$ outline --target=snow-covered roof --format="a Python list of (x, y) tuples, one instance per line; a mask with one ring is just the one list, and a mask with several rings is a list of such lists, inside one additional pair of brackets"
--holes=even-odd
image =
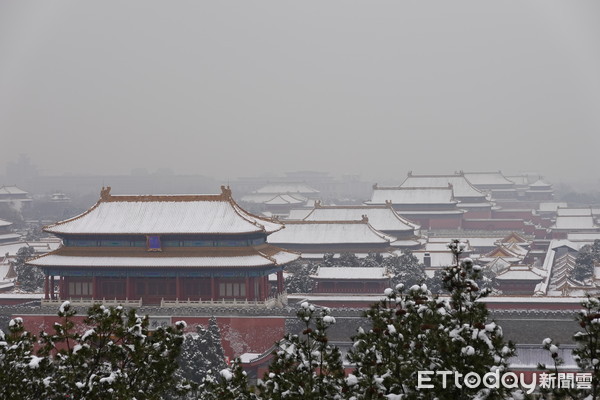
[(562, 216), (561, 216), (560, 215), (556, 217), (556, 223), (550, 228), (560, 230), (599, 230), (600, 227), (596, 225), (593, 216), (589, 215)]
[(110, 194), (110, 188), (103, 189), (101, 198), (91, 209), (76, 217), (45, 227), (46, 232), (58, 234), (228, 234), (261, 232), (270, 233), (282, 229), (283, 225), (248, 213), (242, 209), (233, 201), (229, 188), (222, 187), (222, 193), (218, 195), (170, 195), (114, 196)]
[(600, 232), (585, 233), (573, 232), (574, 233), (568, 233), (566, 238), (570, 241), (575, 242), (592, 242), (596, 240), (600, 240)]
[(315, 189), (304, 183), (271, 183), (273, 184), (268, 184), (254, 191), (253, 193), (258, 194), (312, 194), (316, 194), (320, 193), (319, 190)]
[(407, 188), (403, 187), (382, 187), (374, 186), (374, 188), (371, 200), (364, 204), (385, 204), (390, 202), (393, 204), (404, 204), (408, 205), (427, 204), (455, 204), (459, 203), (453, 198), (453, 191), (451, 187), (440, 188), (422, 187), (418, 188), (414, 187)]
[(549, 189), (553, 186), (550, 184), (545, 182), (541, 179), (540, 179), (535, 182), (529, 185), (530, 188), (547, 189)]
[(265, 201), (264, 204), (269, 205), (280, 205), (301, 204), (307, 200), (301, 196), (297, 195), (294, 196), (286, 194), (282, 194), (274, 197), (269, 200)]
[(1, 219), (0, 220), (0, 227), (4, 227), (12, 225), (12, 223), (8, 221)]
[(447, 188), (450, 183), (452, 185), (454, 196), (460, 198), (485, 198), (486, 195), (474, 187), (470, 182), (466, 180), (464, 175), (460, 174), (450, 175), (416, 175), (409, 173), (406, 179), (401, 183), (400, 187), (411, 188)]
[(300, 256), (296, 253), (290, 252), (267, 245), (254, 247), (229, 249), (218, 248), (180, 249), (166, 250), (162, 252), (146, 252), (145, 249), (129, 248), (126, 253), (114, 248), (96, 248), (93, 252), (86, 248), (87, 255), (79, 249), (64, 247), (55, 252), (30, 260), (27, 264), (42, 267), (111, 267), (134, 268), (138, 267), (161, 268), (206, 268), (229, 267), (260, 267), (274, 265), (282, 265), (295, 260)]
[(488, 262), (485, 266), (486, 268), (496, 273), (498, 273), (505, 270), (513, 264), (509, 261), (501, 257), (499, 257), (490, 262)]
[(12, 241), (16, 241), (21, 238), (21, 235), (14, 233), (8, 233), (6, 234), (0, 234), (0, 241), (3, 242)]
[(282, 245), (287, 244), (384, 244), (395, 240), (395, 238), (378, 231), (365, 221), (286, 221), (284, 229), (274, 233), (269, 238), (269, 243)]
[(539, 205), (538, 210), (544, 212), (557, 212), (558, 207), (568, 207), (568, 204), (564, 202), (541, 202), (543, 203), (539, 203)]
[(570, 240), (560, 239), (554, 239), (556, 240), (552, 240), (551, 244), (549, 246), (550, 249), (555, 250), (562, 247), (567, 247), (575, 251), (579, 251), (580, 247), (580, 245), (576, 243), (571, 242)]
[(29, 193), (21, 189), (16, 186), (3, 186), (1, 187), (0, 188), (0, 195), (6, 194), (7, 195), (20, 195), (27, 194)]
[[(429, 253), (431, 262), (431, 267), (444, 267), (455, 264), (454, 255), (450, 251), (430, 252), (420, 250), (418, 251), (413, 251), (413, 255), (418, 259), (420, 263), (424, 263), (424, 259), (425, 253)], [(402, 251), (397, 251), (396, 254), (401, 255)]]
[(496, 276), (496, 280), (523, 280), (540, 281), (546, 276), (546, 272), (540, 269), (535, 268), (527, 265), (511, 265), (510, 267)]
[(413, 231), (420, 228), (420, 226), (412, 222), (397, 214), (391, 206), (317, 206), (303, 219), (307, 221), (352, 221), (361, 220), (364, 215), (366, 215), (370, 224), (376, 229), (382, 231)]
[(492, 172), (464, 172), (464, 175), (470, 183), (476, 186), (481, 185), (481, 186), (492, 185), (509, 185), (514, 186), (514, 182), (511, 181), (504, 176), (501, 171), (496, 171)]
[(589, 216), (593, 215), (592, 213), (592, 209), (589, 207), (582, 207), (578, 208), (572, 207), (566, 208), (561, 207), (557, 208), (557, 216)]
[(319, 267), (316, 272), (312, 277), (318, 279), (362, 280), (388, 279), (389, 277), (385, 268), (381, 267)]
[(527, 175), (513, 175), (509, 176), (506, 176), (507, 179), (511, 181), (520, 186), (528, 186), (530, 181)]
[(303, 220), (307, 216), (314, 210), (310, 209), (291, 209), (286, 219), (291, 220)]

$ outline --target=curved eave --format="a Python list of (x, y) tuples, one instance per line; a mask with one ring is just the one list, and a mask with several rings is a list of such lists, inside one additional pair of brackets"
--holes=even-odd
[(197, 268), (258, 268), (280, 266), (287, 264), (299, 258), (298, 253), (283, 250), (275, 254), (268, 256), (261, 254), (238, 256), (208, 257), (122, 257), (100, 256), (74, 256), (55, 254), (48, 254), (26, 262), (29, 265), (43, 268), (159, 268), (180, 269)]

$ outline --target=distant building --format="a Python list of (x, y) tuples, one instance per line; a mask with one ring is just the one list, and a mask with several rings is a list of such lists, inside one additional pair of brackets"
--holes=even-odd
[(508, 268), (496, 275), (496, 279), (499, 284), (499, 289), (506, 295), (533, 295), (535, 291), (536, 286), (543, 281), (547, 274), (546, 271), (527, 265), (510, 265)]
[(302, 258), (321, 259), (325, 253), (354, 253), (360, 256), (370, 253), (389, 253), (392, 249), (391, 244), (396, 238), (374, 229), (366, 217), (356, 221), (285, 221), (285, 229), (276, 232), (271, 235), (269, 242), (282, 248), (302, 253)]
[(453, 196), (459, 203), (457, 207), (466, 211), (464, 218), (491, 218), (491, 211), (493, 206), (487, 194), (474, 187), (465, 177), (464, 173), (458, 173), (450, 175), (419, 175), (409, 172), (406, 178), (400, 187), (411, 188), (446, 188), (451, 184), (453, 191)]
[(308, 211), (302, 210), (307, 215), (302, 215), (298, 209), (294, 214), (300, 216), (303, 221), (356, 221), (361, 219), (366, 216), (371, 226), (379, 231), (397, 238), (392, 244), (396, 247), (414, 248), (420, 246), (423, 241), (420, 237), (420, 226), (398, 214), (390, 204), (382, 205), (331, 206), (322, 205), (318, 201), (314, 208)]
[[(248, 214), (233, 201), (229, 188), (222, 187), (222, 193), (217, 195), (114, 196), (110, 192), (110, 188), (103, 189), (100, 200), (86, 212), (76, 217), (47, 226), (44, 230), (61, 238), (65, 244), (56, 251), (29, 261), (29, 265), (40, 267), (46, 275), (45, 299), (68, 299), (86, 301), (106, 299), (118, 299), (123, 302), (135, 301), (139, 304), (158, 304), (183, 303), (189, 300), (189, 304), (209, 305), (219, 301), (221, 305), (249, 301), (258, 307), (276, 306), (284, 301), (283, 266), (298, 258), (297, 254), (267, 244), (267, 236), (283, 228), (281, 224)], [(277, 293), (270, 293), (268, 279), (269, 274), (278, 274)], [(57, 278), (60, 293), (53, 293)]]
[(463, 215), (466, 212), (458, 207), (459, 201), (455, 199), (452, 184), (445, 187), (381, 187), (376, 184), (373, 187), (372, 199), (364, 203), (368, 205), (383, 205), (390, 204), (398, 214), (408, 219), (417, 223), (424, 229), (432, 230), (439, 229), (458, 229), (461, 227)]
[(464, 172), (463, 174), (472, 185), (483, 192), (491, 194), (492, 198), (496, 200), (501, 199), (516, 199), (518, 196), (516, 184), (503, 175), (501, 171), (496, 171), (492, 172)]
[(2, 186), (0, 189), (0, 207), (7, 207), (19, 213), (20, 213), (24, 210), (30, 206), (32, 200), (27, 192), (21, 189), (16, 186)]
[(313, 293), (334, 293), (361, 294), (374, 293), (381, 294), (386, 288), (390, 287), (390, 277), (385, 268), (375, 267), (319, 267), (314, 275), (311, 276), (315, 282)]

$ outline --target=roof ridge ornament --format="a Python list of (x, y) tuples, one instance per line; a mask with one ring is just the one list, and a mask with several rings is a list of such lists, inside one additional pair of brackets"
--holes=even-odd
[(100, 196), (102, 200), (106, 201), (110, 200), (112, 196), (111, 195), (110, 190), (111, 192), (111, 187), (109, 186), (105, 187), (103, 186), (101, 190)]
[(229, 185), (225, 186), (226, 185), (221, 185), (221, 191), (223, 196), (227, 198), (231, 198), (232, 196), (232, 192)]
[(322, 206), (321, 200), (315, 200), (314, 204), (314, 208), (321, 208)]

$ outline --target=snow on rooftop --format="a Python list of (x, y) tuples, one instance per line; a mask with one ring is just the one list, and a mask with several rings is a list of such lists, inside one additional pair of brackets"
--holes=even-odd
[(281, 194), (283, 195), (278, 195), (264, 202), (264, 204), (269, 205), (285, 205), (296, 204), (296, 205), (305, 203), (306, 199), (304, 197), (297, 195), (294, 196), (286, 194)]
[(327, 267), (319, 267), (313, 278), (322, 279), (336, 279), (361, 280), (384, 279), (389, 278), (385, 268), (381, 267)]
[[(431, 267), (445, 267), (451, 265), (455, 265), (455, 261), (453, 255), (449, 250), (440, 252), (428, 252), (420, 250), (418, 251), (413, 251), (413, 255), (418, 259), (420, 263), (424, 263), (424, 259), (425, 253), (429, 253), (431, 261)], [(396, 254), (401, 255), (400, 250)]]
[(14, 195), (16, 194), (20, 195), (27, 194), (29, 193), (21, 189), (16, 186), (3, 186), (1, 187), (0, 188), (0, 195)]
[(208, 257), (197, 257), (193, 256), (177, 257), (166, 257), (162, 256), (152, 257), (129, 257), (107, 256), (71, 256), (55, 254), (51, 254), (29, 261), (28, 264), (43, 267), (134, 267), (156, 267), (177, 268), (204, 267), (208, 268), (213, 267), (256, 267), (273, 265), (273, 259), (277, 265), (281, 265), (296, 260), (299, 256), (295, 253), (282, 251), (268, 257), (257, 254), (240, 256)]
[(588, 207), (574, 208), (566, 208), (561, 207), (557, 208), (557, 216), (589, 216), (593, 215), (592, 213), (592, 209)]
[(476, 186), (479, 185), (507, 185), (514, 186), (514, 182), (510, 181), (503, 175), (501, 171), (496, 171), (492, 172), (464, 172), (464, 175), (470, 183)]
[(258, 358), (263, 355), (260, 353), (243, 353), (243, 354), (239, 356), (241, 362), (244, 363), (249, 363), (254, 360)]
[(318, 207), (311, 211), (304, 219), (307, 221), (354, 221), (362, 219), (362, 215), (366, 215), (370, 224), (376, 229), (382, 231), (406, 231), (411, 232), (421, 227), (399, 215), (390, 207), (364, 206), (346, 206), (328, 207), (324, 207)]
[(539, 204), (538, 210), (544, 212), (557, 212), (558, 207), (564, 208), (568, 207), (568, 204), (564, 202), (543, 202)]
[(529, 185), (529, 187), (534, 188), (551, 188), (552, 185), (543, 181), (544, 180), (540, 179), (535, 182)]
[(580, 244), (574, 243), (569, 240), (561, 239), (554, 239), (556, 240), (552, 240), (551, 244), (549, 246), (550, 249), (555, 250), (561, 247), (567, 247), (575, 251), (579, 251), (580, 247)]
[(589, 215), (582, 215), (560, 216), (560, 215), (556, 217), (556, 222), (550, 229), (567, 230), (600, 230), (600, 227), (596, 225), (593, 216)]
[(477, 189), (468, 182), (463, 175), (419, 175), (409, 174), (400, 187), (411, 188), (447, 188), (450, 183), (452, 186), (455, 197), (470, 198), (485, 198), (486, 195)]
[(154, 196), (113, 196), (109, 194), (88, 211), (74, 218), (45, 227), (46, 232), (62, 234), (205, 234), (228, 234), (262, 232), (270, 233), (281, 229), (282, 225), (250, 214), (240, 208), (231, 198), (227, 188), (222, 195), (176, 195)]
[(568, 233), (566, 238), (570, 241), (575, 242), (592, 242), (596, 240), (600, 240), (600, 232), (586, 233), (572, 232), (574, 233)]
[(285, 219), (292, 220), (302, 220), (306, 218), (313, 210), (311, 209), (291, 209), (289, 213), (287, 218)]
[(375, 244), (379, 243), (384, 244), (395, 240), (395, 238), (378, 231), (368, 223), (360, 221), (289, 221), (285, 223), (285, 228), (270, 235), (269, 239), (269, 243), (274, 244), (337, 244), (350, 243), (354, 244), (365, 243)]
[(375, 187), (370, 201), (364, 204), (384, 204), (391, 201), (392, 204), (405, 204), (409, 205), (424, 204), (454, 204), (459, 203), (454, 199), (452, 188), (423, 188), (379, 187)]
[(510, 267), (499, 274), (496, 277), (497, 280), (526, 280), (541, 281), (546, 275), (546, 271), (539, 269), (526, 265), (511, 265)]

